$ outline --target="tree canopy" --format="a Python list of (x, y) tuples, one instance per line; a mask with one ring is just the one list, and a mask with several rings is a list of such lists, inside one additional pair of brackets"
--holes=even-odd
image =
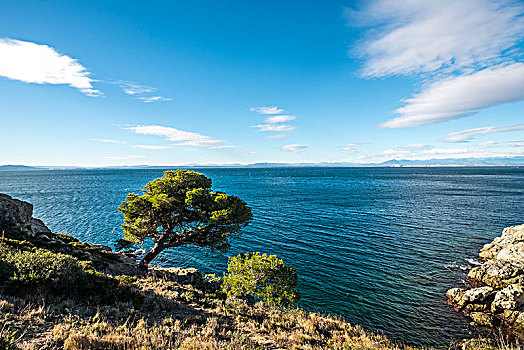
[(298, 280), (298, 275), (294, 268), (286, 266), (283, 260), (274, 255), (261, 254), (257, 252), (244, 254), (229, 258), (227, 273), (223, 278), (222, 287), (223, 291), (229, 295), (233, 295), (243, 297), (254, 297), (259, 299), (272, 306), (288, 306), (293, 305), (299, 300), (301, 296), (299, 291), (295, 290)]
[(204, 175), (193, 171), (181, 170), (163, 172), (163, 177), (151, 181), (147, 184), (141, 194), (130, 193), (117, 209), (124, 215), (124, 237), (118, 241), (117, 247), (122, 248), (129, 247), (135, 244), (144, 242), (147, 238), (151, 238), (154, 243), (153, 248), (149, 250), (139, 264), (146, 268), (152, 260), (164, 249), (179, 247), (183, 245), (192, 245), (225, 251), (230, 247), (229, 239), (233, 235), (240, 234), (242, 228), (246, 226), (252, 219), (251, 210), (244, 201), (235, 196), (230, 196), (224, 193), (211, 191), (212, 181)]

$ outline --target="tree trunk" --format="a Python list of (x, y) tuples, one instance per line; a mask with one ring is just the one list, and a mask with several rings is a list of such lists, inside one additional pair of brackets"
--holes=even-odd
[(163, 251), (165, 247), (164, 248), (163, 244), (158, 244), (161, 242), (159, 242), (155, 244), (155, 245), (142, 259), (138, 264), (141, 269), (147, 271), (148, 267), (151, 262), (159, 253)]

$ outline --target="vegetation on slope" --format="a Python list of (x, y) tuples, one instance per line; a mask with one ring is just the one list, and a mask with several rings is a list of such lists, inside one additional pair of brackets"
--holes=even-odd
[[(148, 273), (137, 277), (127, 276), (114, 277), (92, 269), (92, 265), (71, 255), (58, 252), (62, 244), (50, 244), (45, 248), (38, 244), (41, 238), (8, 233), (0, 245), (0, 263), (2, 271), (0, 305), (0, 349), (279, 349), (389, 349), (399, 347), (382, 336), (367, 333), (359, 326), (353, 325), (339, 318), (307, 312), (297, 307), (276, 307), (223, 294), (217, 277), (180, 279), (181, 270), (152, 268)], [(75, 249), (76, 255), (82, 255), (82, 249), (92, 249), (81, 246)], [(106, 262), (110, 264), (116, 258), (108, 258)]]

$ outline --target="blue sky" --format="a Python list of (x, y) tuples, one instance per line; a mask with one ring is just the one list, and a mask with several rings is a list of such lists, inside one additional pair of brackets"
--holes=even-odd
[(407, 1), (378, 0), (374, 1), (171, 1), (127, 2), (105, 1), (3, 1), (0, 13), (0, 99), (1, 111), (0, 164), (105, 166), (110, 165), (176, 165), (196, 163), (312, 162), (376, 162), (392, 159), (411, 159), (504, 157), (524, 155), (524, 6), (523, 2), (476, 0)]

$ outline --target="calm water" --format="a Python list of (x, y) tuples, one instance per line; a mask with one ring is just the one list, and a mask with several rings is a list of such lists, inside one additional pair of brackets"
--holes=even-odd
[[(447, 289), (463, 283), (469, 259), (474, 259), (479, 248), (500, 233), (503, 227), (524, 223), (524, 168), (278, 168), (274, 169), (200, 169), (205, 174), (213, 178), (215, 189), (240, 196), (253, 208), (254, 220), (241, 238), (235, 241), (229, 255), (247, 251), (257, 251), (277, 254), (298, 270), (303, 307), (339, 314), (368, 328), (384, 332), (392, 338), (415, 344), (444, 346), (467, 335), (470, 330), (465, 319), (446, 304), (444, 294)], [(35, 204), (35, 217), (41, 218), (55, 233), (67, 233), (87, 242), (112, 245), (121, 234), (121, 217), (116, 208), (128, 192), (139, 191), (149, 180), (161, 176), (162, 170), (65, 170), (61, 171), (0, 171), (0, 191)], [(200, 268), (205, 273), (222, 273), (227, 263), (227, 256), (213, 255), (195, 248), (180, 248), (160, 256), (158, 264)]]

